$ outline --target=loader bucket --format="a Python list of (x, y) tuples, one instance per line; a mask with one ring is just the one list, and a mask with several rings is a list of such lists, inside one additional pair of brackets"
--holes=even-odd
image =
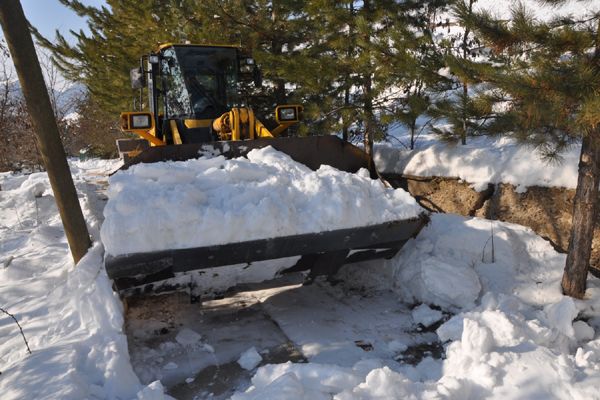
[[(416, 236), (429, 220), (427, 216), (423, 214), (415, 218), (388, 222), (369, 226), (279, 237), (200, 247), (118, 255), (105, 257), (105, 265), (108, 276), (114, 281), (115, 287), (125, 295), (162, 292), (181, 289), (176, 277), (189, 272), (233, 265), (296, 257), (297, 261), (287, 271), (297, 271), (310, 270), (309, 280), (318, 275), (332, 275), (345, 264), (381, 258), (392, 258), (408, 240)], [(196, 158), (203, 152), (221, 154), (227, 158), (243, 157), (253, 149), (269, 146), (287, 154), (296, 161), (316, 170), (322, 165), (328, 165), (343, 171), (354, 173), (363, 168), (369, 169), (372, 178), (377, 178), (377, 173), (367, 155), (360, 149), (334, 136), (316, 136), (301, 138), (284, 138), (204, 143), (149, 148), (125, 164), (121, 169), (126, 169), (135, 164), (165, 161), (181, 161)]]
[(198, 158), (203, 151), (215, 151), (229, 159), (246, 156), (251, 150), (270, 146), (286, 154), (296, 161), (316, 171), (321, 165), (329, 165), (339, 170), (354, 173), (363, 167), (369, 170), (373, 179), (377, 178), (376, 172), (366, 153), (357, 147), (334, 136), (308, 136), (310, 137), (270, 138), (243, 141), (227, 141), (151, 147), (127, 162), (120, 169), (126, 169), (133, 165), (140, 163), (150, 163), (162, 161), (184, 161), (189, 159)]

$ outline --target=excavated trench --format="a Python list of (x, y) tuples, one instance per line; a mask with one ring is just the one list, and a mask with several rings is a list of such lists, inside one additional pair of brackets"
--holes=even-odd
[[(510, 184), (489, 184), (487, 189), (481, 192), (475, 191), (468, 183), (455, 178), (402, 176), (398, 175), (388, 175), (384, 177), (396, 187), (401, 187), (410, 192), (423, 207), (433, 212), (453, 213), (466, 216), (473, 216), (523, 225), (529, 227), (552, 244), (556, 250), (563, 253), (567, 251), (571, 227), (573, 203), (575, 190), (562, 188), (533, 186), (522, 192)], [(600, 276), (600, 214), (597, 219), (590, 265), (592, 274)]]

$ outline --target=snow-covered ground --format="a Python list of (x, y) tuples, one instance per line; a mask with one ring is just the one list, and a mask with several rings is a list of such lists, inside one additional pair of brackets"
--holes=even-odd
[[(555, 252), (550, 244), (526, 228), (517, 225), (449, 215), (432, 215), (432, 222), (393, 259), (344, 267), (337, 276), (342, 282), (335, 287), (321, 281), (311, 286), (289, 286), (287, 290), (258, 288), (247, 293), (282, 336), (269, 336), (266, 325), (228, 322), (222, 326), (221, 338), (238, 325), (240, 342), (235, 351), (203, 324), (192, 327), (176, 326), (161, 354), (144, 353), (147, 357), (130, 361), (122, 307), (102, 267), (103, 245), (98, 242), (108, 172), (116, 167), (115, 162), (91, 161), (70, 163), (95, 245), (77, 267), (73, 267), (46, 174), (23, 175), (0, 174), (0, 306), (18, 318), (33, 354), (28, 354), (19, 330), (10, 317), (0, 315), (0, 390), (3, 399), (41, 398), (82, 399), (165, 399), (161, 383), (152, 381), (158, 371), (164, 377), (179, 374), (186, 377), (179, 385), (194, 385), (192, 365), (237, 361), (241, 369), (248, 368), (249, 382), (240, 381), (233, 399), (345, 399), (448, 398), (459, 399), (500, 398), (538, 399), (543, 398), (580, 399), (600, 398), (596, 388), (600, 383), (600, 337), (600, 282), (590, 276), (586, 300), (578, 301), (562, 296), (559, 285), (565, 257)], [(268, 343), (276, 343), (279, 337), (289, 341), (301, 352), (300, 363), (278, 363), (268, 356)], [(415, 344), (443, 347), (443, 358), (433, 352), (411, 357)], [(182, 350), (190, 363), (179, 362), (168, 348)], [(134, 331), (150, 334), (158, 327), (138, 326)]]
[(443, 143), (433, 134), (424, 134), (420, 136), (414, 150), (410, 150), (398, 144), (398, 140), (403, 144), (409, 143), (405, 134), (399, 133), (394, 141), (388, 144), (378, 144), (375, 149), (375, 162), (380, 172), (428, 177), (436, 176), (458, 178), (469, 183), (478, 191), (486, 189), (489, 184), (507, 183), (516, 186), (517, 190), (524, 191), (530, 186), (562, 187), (574, 190), (577, 183), (577, 170), (581, 146), (576, 144), (560, 155), (559, 159), (551, 161), (544, 159), (536, 149), (518, 144), (515, 140), (509, 138), (467, 137), (467, 145)]
[(91, 160), (86, 162), (71, 162), (72, 171), (89, 228), (95, 240), (94, 245), (78, 265), (74, 267), (46, 173), (26, 175), (0, 174), (0, 306), (15, 316), (22, 327), (32, 353), (28, 354), (22, 337), (12, 319), (0, 314), (0, 391), (2, 399), (122, 399), (135, 398), (137, 392), (143, 389), (129, 362), (126, 337), (123, 333), (123, 308), (102, 267), (103, 249), (98, 240), (107, 174), (117, 166), (115, 162)]
[[(565, 256), (556, 253), (548, 243), (526, 228), (516, 225), (449, 215), (434, 215), (431, 224), (395, 258), (381, 266), (371, 265), (367, 268), (345, 268), (346, 285), (372, 283), (374, 288), (381, 289), (388, 283), (400, 302), (407, 304), (420, 303), (439, 306), (456, 314), (437, 329), (437, 339), (444, 344), (446, 358), (438, 360), (427, 356), (417, 365), (390, 363), (387, 357), (361, 360), (352, 365), (332, 361), (322, 363), (265, 365), (257, 370), (250, 388), (235, 395), (235, 399), (277, 398), (282, 399), (352, 399), (441, 398), (464, 399), (495, 398), (531, 399), (550, 398), (573, 399), (600, 398), (595, 388), (600, 378), (597, 362), (599, 344), (596, 333), (600, 326), (598, 310), (600, 281), (590, 278), (586, 301), (578, 301), (562, 296), (559, 285)], [(427, 306), (420, 305), (412, 310), (412, 323), (430, 324), (443, 316)], [(386, 274), (375, 282), (371, 279), (382, 266)], [(490, 236), (492, 223), (494, 227), (493, 261)]]

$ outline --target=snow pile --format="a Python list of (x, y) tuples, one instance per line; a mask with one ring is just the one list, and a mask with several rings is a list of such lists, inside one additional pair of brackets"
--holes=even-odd
[(244, 352), (241, 356), (237, 362), (243, 368), (247, 370), (252, 370), (258, 366), (262, 360), (261, 355), (257, 351), (255, 347), (251, 347), (251, 348)]
[[(136, 398), (137, 392), (143, 388), (131, 367), (127, 350), (127, 339), (123, 332), (123, 309), (102, 267), (103, 248), (99, 243), (95, 244), (77, 266), (73, 265), (46, 173), (36, 173), (28, 175), (1, 174), (0, 182), (0, 307), (15, 315), (22, 327), (32, 352), (28, 354), (18, 328), (6, 315), (0, 313), (0, 391), (3, 399), (31, 399)], [(96, 160), (88, 163), (71, 162), (71, 168), (91, 234), (97, 238), (103, 197), (95, 192), (100, 182), (90, 183), (92, 179), (101, 179), (103, 174), (114, 168), (115, 162)], [(164, 398), (162, 389), (157, 384), (144, 389), (147, 394), (140, 393), (139, 399)]]
[(486, 189), (488, 184), (508, 183), (516, 186), (518, 191), (523, 191), (530, 186), (562, 187), (574, 189), (577, 183), (577, 171), (580, 149), (580, 145), (574, 146), (561, 155), (562, 159), (549, 163), (533, 148), (519, 144), (512, 139), (506, 138), (495, 139), (484, 137), (468, 138), (467, 145), (450, 144), (434, 140), (432, 135), (426, 135), (417, 141), (418, 147), (413, 151), (379, 144), (375, 149), (375, 162), (380, 172), (420, 176), (435, 176), (459, 178), (473, 185), (474, 189), (480, 191)]
[[(527, 303), (540, 307), (557, 302), (562, 298), (559, 284), (564, 266), (564, 255), (556, 253), (549, 243), (535, 234), (531, 229), (518, 225), (475, 218), (465, 218), (449, 214), (436, 215), (430, 225), (390, 263), (395, 272), (397, 291), (405, 301), (419, 301), (437, 305), (453, 311), (471, 308), (480, 295), (489, 292), (514, 294)], [(432, 265), (438, 267), (437, 272), (431, 269)]]
[(64, 122), (68, 125), (74, 125), (81, 120), (82, 116), (77, 112), (74, 111), (69, 113), (63, 117), (63, 122)]
[(325, 165), (315, 172), (270, 147), (250, 151), (247, 157), (228, 160), (221, 156), (206, 156), (182, 162), (165, 162), (136, 165), (111, 177), (108, 195), (110, 199), (104, 211), (105, 219), (101, 234), (107, 253), (114, 255), (139, 252), (195, 247), (362, 226), (416, 217), (422, 210), (407, 192), (384, 187), (380, 181), (370, 179), (365, 169), (353, 175)]
[(443, 315), (441, 311), (430, 308), (428, 305), (423, 303), (415, 308), (412, 312), (412, 316), (415, 323), (423, 325), (424, 327), (428, 327), (432, 325), (442, 319)]
[(176, 342), (182, 345), (187, 346), (191, 346), (196, 344), (200, 342), (203, 337), (198, 333), (193, 330), (185, 328), (178, 332), (175, 338)]
[[(437, 329), (437, 335), (445, 350), (445, 360), (426, 357), (416, 366), (381, 360), (363, 360), (350, 367), (320, 363), (266, 365), (258, 369), (250, 387), (234, 396), (234, 400), (267, 398), (288, 399), (374, 399), (403, 398), (426, 399), (438, 398), (465, 399), (493, 398), (500, 399), (532, 399), (545, 398), (578, 399), (599, 398), (597, 388), (600, 383), (600, 338), (596, 333), (600, 328), (600, 282), (594, 278), (589, 279), (586, 301), (579, 301), (561, 295), (560, 284), (565, 257), (555, 252), (550, 244), (525, 227), (494, 221), (494, 260), (491, 255), (490, 221), (456, 216), (434, 214), (431, 223), (392, 260), (384, 262), (396, 278), (392, 285), (403, 301), (432, 303), (456, 314)], [(421, 305), (412, 310), (413, 320), (425, 326), (442, 317), (427, 305)], [(438, 276), (429, 272), (428, 265), (443, 266)], [(365, 277), (357, 267), (357, 282), (364, 283)], [(461, 279), (450, 280), (452, 267)], [(457, 297), (456, 292), (464, 292), (469, 294)]]

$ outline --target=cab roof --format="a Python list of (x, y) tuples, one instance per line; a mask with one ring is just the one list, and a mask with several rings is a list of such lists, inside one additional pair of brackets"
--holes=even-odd
[(213, 44), (200, 44), (178, 43), (163, 43), (158, 46), (157, 51), (161, 51), (166, 48), (171, 47), (188, 47), (207, 48), (211, 47), (232, 48), (238, 49), (241, 47), (236, 45)]

